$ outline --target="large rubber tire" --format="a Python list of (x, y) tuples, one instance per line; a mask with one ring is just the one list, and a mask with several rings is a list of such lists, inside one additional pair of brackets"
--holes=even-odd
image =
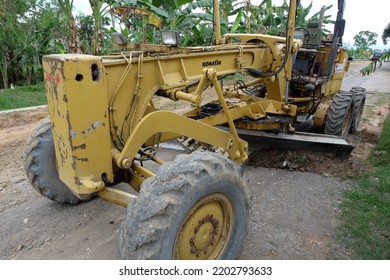
[(350, 130), (349, 132), (352, 133), (356, 132), (359, 126), (362, 117), (365, 104), (366, 96), (366, 91), (364, 88), (358, 87), (354, 87), (350, 90), (353, 94), (354, 102), (354, 116), (353, 114)]
[(345, 91), (340, 91), (334, 98), (332, 103), (329, 107), (327, 113), (325, 124), (324, 133), (326, 134), (346, 137), (347, 136), (351, 126), (354, 112), (354, 105), (353, 94)]
[(44, 118), (31, 133), (27, 141), (27, 144), (25, 150), (25, 159), (24, 168), (27, 174), (28, 180), (37, 192), (50, 199), (61, 203), (76, 204), (81, 201), (77, 196), (72, 193), (69, 189), (59, 178), (58, 173), (56, 168), (54, 147), (50, 119)]
[(207, 152), (195, 152), (189, 155), (180, 155), (172, 162), (163, 164), (154, 176), (144, 181), (138, 198), (129, 203), (127, 220), (121, 225), (119, 241), (119, 254), (121, 259), (235, 259), (241, 250), (243, 240), (246, 235), (249, 212), (250, 196), (246, 185), (247, 180), (241, 167), (235, 163), (219, 155)]

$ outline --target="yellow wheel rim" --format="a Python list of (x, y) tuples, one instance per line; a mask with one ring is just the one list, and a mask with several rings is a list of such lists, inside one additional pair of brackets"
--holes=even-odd
[(233, 216), (233, 208), (230, 200), (226, 195), (218, 193), (214, 193), (203, 198), (190, 210), (180, 226), (174, 245), (173, 254), (174, 259), (198, 260), (211, 259), (220, 259), (225, 251), (234, 225)]

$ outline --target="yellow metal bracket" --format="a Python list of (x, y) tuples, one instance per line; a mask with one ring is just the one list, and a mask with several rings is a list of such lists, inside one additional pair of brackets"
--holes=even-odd
[(239, 163), (244, 163), (247, 159), (247, 154), (248, 142), (238, 138), (239, 143), (235, 144), (234, 138), (231, 133), (219, 129), (178, 114), (168, 111), (156, 111), (147, 115), (137, 124), (122, 151), (114, 154), (114, 160), (119, 168), (129, 168), (139, 149), (144, 143), (154, 135), (158, 133), (172, 133), (178, 136), (183, 135), (221, 148), (227, 151), (231, 159)]
[(233, 136), (234, 142), (237, 146), (238, 152), (239, 152), (239, 156), (244, 163), (247, 158), (247, 154), (243, 147), (241, 146), (240, 139), (231, 115), (228, 107), (225, 100), (222, 89), (218, 81), (217, 76), (217, 71), (213, 68), (207, 70), (207, 76), (214, 86), (225, 115), (232, 134)]
[(99, 191), (98, 194), (101, 198), (119, 205), (127, 207), (128, 203), (129, 205), (129, 200), (138, 198), (137, 197), (137, 196), (121, 190), (110, 187), (105, 187), (105, 188)]

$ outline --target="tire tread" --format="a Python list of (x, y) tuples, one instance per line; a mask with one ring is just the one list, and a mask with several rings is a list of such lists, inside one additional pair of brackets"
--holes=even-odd
[(24, 167), (27, 178), (30, 183), (38, 193), (52, 200), (60, 203), (73, 204), (78, 204), (81, 200), (69, 190), (65, 184), (61, 182), (55, 169), (54, 148), (50, 120), (45, 117), (31, 133), (28, 139), (24, 150), (25, 154), (25, 158)]
[(154, 177), (149, 178), (143, 182), (139, 197), (128, 206), (128, 216), (125, 222), (121, 226), (120, 230), (119, 255), (120, 259), (161, 259), (161, 240), (165, 232), (170, 230), (171, 225), (175, 222), (175, 217), (182, 208), (185, 200), (185, 193), (196, 188), (197, 179), (205, 177), (210, 177), (212, 181), (218, 181), (223, 175), (228, 177), (240, 186), (245, 197), (246, 207), (249, 208), (249, 204), (250, 196), (243, 182), (246, 180), (241, 168), (237, 164), (233, 163), (219, 155), (208, 153), (195, 152), (190, 155), (181, 155), (177, 156), (174, 162), (162, 165)]

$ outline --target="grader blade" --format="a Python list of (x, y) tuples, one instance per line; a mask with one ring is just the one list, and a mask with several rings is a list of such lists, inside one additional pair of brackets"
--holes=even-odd
[[(296, 132), (293, 134), (282, 132), (248, 130), (244, 129), (236, 129), (241, 138), (249, 143), (249, 152), (266, 148), (273, 148), (295, 150), (309, 150), (321, 152), (333, 153), (336, 157), (343, 158), (347, 158), (355, 147), (348, 143), (344, 137), (307, 132)], [(188, 152), (201, 151), (210, 151), (223, 154), (220, 149), (203, 143), (190, 138), (182, 138), (184, 137), (167, 142), (161, 143), (161, 147), (166, 149), (186, 151)], [(225, 127), (218, 127), (228, 131), (229, 129)]]
[(249, 143), (250, 151), (268, 147), (275, 148), (297, 150), (309, 150), (324, 152), (333, 152), (337, 157), (346, 158), (349, 156), (354, 147), (354, 146), (348, 143), (345, 138), (338, 136), (304, 132), (295, 132), (294, 134), (290, 134), (283, 132), (271, 132), (247, 130), (243, 130), (239, 129), (238, 132), (241, 138)]

